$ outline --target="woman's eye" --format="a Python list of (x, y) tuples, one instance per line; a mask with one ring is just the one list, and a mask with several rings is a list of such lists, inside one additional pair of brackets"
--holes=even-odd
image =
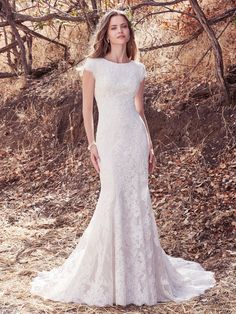
[[(125, 28), (127, 28), (127, 25), (123, 25), (122, 27)], [(116, 28), (117, 27), (113, 27), (112, 29), (111, 27), (111, 30), (115, 30)]]

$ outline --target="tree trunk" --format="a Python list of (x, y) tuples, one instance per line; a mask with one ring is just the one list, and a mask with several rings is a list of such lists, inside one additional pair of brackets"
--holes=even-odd
[(215, 55), (216, 73), (221, 89), (224, 94), (226, 103), (229, 104), (230, 102), (230, 95), (228, 87), (224, 77), (224, 66), (221, 47), (217, 39), (213, 30), (208, 22), (208, 21), (204, 13), (199, 5), (197, 0), (189, 0), (190, 3), (192, 8), (196, 15), (200, 23), (207, 34), (209, 39), (211, 42), (214, 54)]
[(97, 10), (97, 5), (96, 0), (91, 0), (91, 2), (93, 10)]
[(12, 11), (11, 6), (8, 0), (2, 0), (3, 10), (4, 8), (5, 17), (10, 26), (15, 37), (21, 52), (21, 60), (25, 75), (28, 76), (30, 75), (30, 68), (27, 62), (26, 51), (23, 40), (22, 39), (19, 33), (13, 18), (13, 14)]

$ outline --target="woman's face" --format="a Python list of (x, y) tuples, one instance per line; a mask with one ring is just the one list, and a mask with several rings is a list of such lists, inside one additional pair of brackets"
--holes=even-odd
[(124, 44), (128, 42), (130, 37), (130, 33), (127, 21), (126, 20), (123, 16), (119, 15), (115, 16), (113, 16), (111, 17), (109, 25), (107, 34), (107, 38), (111, 40), (109, 41), (113, 44)]

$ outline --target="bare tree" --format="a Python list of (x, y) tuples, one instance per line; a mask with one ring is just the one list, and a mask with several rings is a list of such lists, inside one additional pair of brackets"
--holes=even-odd
[[(19, 54), (21, 62), (20, 63), (23, 69), (23, 74), (29, 77), (32, 72), (32, 44), (33, 38), (38, 38), (50, 42), (63, 48), (64, 50), (64, 59), (67, 60), (68, 56), (68, 48), (65, 44), (47, 37), (25, 25), (24, 22), (32, 22), (33, 24), (56, 20), (84, 23), (86, 23), (90, 32), (92, 31), (96, 24), (98, 17), (97, 11), (93, 10), (88, 12), (88, 7), (85, 1), (67, 1), (67, 9), (62, 11), (56, 7), (56, 1), (52, 7), (50, 2), (45, 1), (48, 6), (49, 10), (54, 11), (45, 15), (37, 16), (16, 12), (15, 3), (8, 0), (0, 0), (0, 28), (4, 29), (6, 47), (0, 48), (0, 53), (8, 53), (8, 66), (12, 69), (12, 73), (0, 73), (0, 78), (12, 77), (17, 75), (17, 71), (21, 69), (14, 67), (11, 61), (9, 52), (13, 50), (13, 54)], [(5, 27), (11, 27), (12, 41), (9, 45), (7, 38)], [(77, 10), (79, 13), (75, 16), (70, 14), (73, 10)], [(20, 35), (20, 31), (24, 33), (24, 36)], [(94, 6), (97, 1), (93, 1)], [(17, 48), (19, 48), (19, 52), (17, 52)], [(19, 74), (22, 74), (20, 71)]]
[(13, 15), (12, 8), (8, 0), (1, 0), (1, 15), (5, 15), (4, 16), (8, 24), (11, 28), (12, 32), (14, 35), (17, 41), (17, 43), (20, 49), (21, 53), (20, 55), (22, 63), (24, 70), (25, 75), (27, 76), (30, 74), (31, 70), (26, 57), (26, 52), (23, 40), (22, 39), (16, 26)]
[[(15, 2), (16, 0), (11, 1), (7, 0), (0, 0), (0, 28), (4, 28), (5, 43), (5, 47), (0, 48), (0, 53), (7, 53), (8, 66), (12, 69), (12, 73), (0, 73), (0, 78), (9, 77), (16, 75), (19, 70), (19, 65), (22, 66), (23, 71), (18, 73), (28, 76), (32, 73), (32, 41), (36, 37), (64, 48), (64, 59), (67, 60), (68, 56), (68, 47), (59, 41), (61, 27), (59, 27), (57, 39), (52, 39), (45, 36), (26, 25), (26, 22), (30, 22), (34, 25), (48, 21), (59, 20), (86, 24), (89, 32), (93, 31), (101, 15), (103, 14), (110, 2), (106, 1), (105, 5), (102, 1), (93, 0), (89, 1), (81, 0), (65, 0), (62, 8), (58, 6), (57, 1), (53, 2), (45, 0), (44, 4), (47, 8), (49, 13), (36, 16), (31, 14), (23, 14), (28, 8), (17, 12)], [(236, 6), (233, 0), (231, 8), (216, 16), (208, 19), (199, 5), (197, 0), (172, 0), (168, 1), (144, 1), (137, 4), (129, 5), (130, 1), (126, 5), (126, 1), (119, 1), (120, 9), (124, 10), (128, 9), (133, 16), (139, 11), (145, 8), (151, 8), (160, 7), (164, 10), (153, 11), (143, 14), (142, 18), (136, 21), (136, 25), (151, 16), (159, 14), (172, 13), (177, 13), (181, 16), (188, 15), (198, 21), (199, 26), (189, 37), (179, 41), (160, 44), (140, 48), (140, 51), (150, 51), (172, 46), (182, 46), (197, 38), (205, 31), (211, 43), (211, 47), (214, 52), (216, 63), (216, 75), (221, 88), (225, 96), (226, 101), (229, 102), (229, 90), (224, 77), (224, 66), (221, 48), (218, 39), (213, 30), (212, 26), (220, 22), (234, 17), (236, 13)], [(185, 2), (189, 3), (193, 11), (193, 14), (176, 10), (175, 5)], [(11, 50), (15, 56), (20, 56), (20, 63), (16, 65), (11, 59), (10, 54)], [(5, 27), (10, 27), (11, 31), (11, 42), (8, 41)], [(111, 1), (111, 5), (114, 5), (114, 1)], [(25, 35), (20, 35), (20, 32)]]

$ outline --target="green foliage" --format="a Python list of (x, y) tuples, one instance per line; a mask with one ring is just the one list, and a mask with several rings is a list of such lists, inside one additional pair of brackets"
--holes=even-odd
[(75, 17), (78, 16), (78, 11), (75, 9), (73, 9), (70, 13), (70, 15)]
[(35, 29), (36, 28), (37, 29), (41, 29), (41, 31), (44, 27), (45, 26), (43, 22), (39, 21), (41, 22), (37, 22), (36, 25)]
[(235, 27), (236, 27), (236, 17), (232, 22)]

